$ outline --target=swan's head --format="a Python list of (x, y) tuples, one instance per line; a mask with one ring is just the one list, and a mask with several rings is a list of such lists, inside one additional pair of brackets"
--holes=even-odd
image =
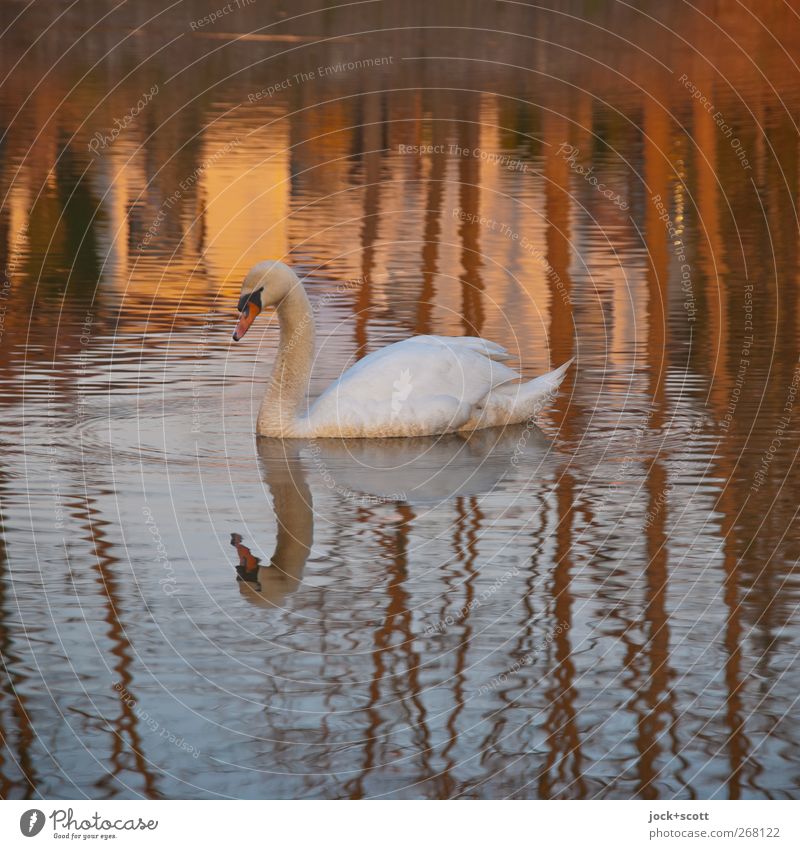
[(290, 267), (278, 261), (268, 260), (255, 265), (245, 276), (238, 305), (239, 317), (232, 339), (238, 342), (245, 334), (255, 319), (265, 307), (278, 306), (295, 286), (302, 285)]

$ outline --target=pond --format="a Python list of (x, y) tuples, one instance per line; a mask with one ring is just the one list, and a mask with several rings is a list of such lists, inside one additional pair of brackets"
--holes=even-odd
[[(549, 10), (508, 3), (238, 4), (217, 18), (212, 4), (144, 2), (89, 10), (46, 1), (29, 8), (3, 6), (0, 173), (2, 253), (0, 538), (0, 796), (4, 798), (797, 798), (800, 775), (798, 690), (800, 334), (798, 306), (798, 20), (786, 6), (760, 10), (763, 27), (733, 2), (640, 10), (614, 4), (562, 3)], [(527, 378), (576, 357), (558, 396), (533, 424), (444, 438), (286, 441), (255, 438), (254, 423), (278, 341), (275, 315), (262, 316), (239, 344), (231, 342), (241, 282), (250, 265), (267, 258), (283, 259), (303, 277), (318, 329), (311, 397), (365, 354), (414, 334), (477, 335), (502, 343)]]

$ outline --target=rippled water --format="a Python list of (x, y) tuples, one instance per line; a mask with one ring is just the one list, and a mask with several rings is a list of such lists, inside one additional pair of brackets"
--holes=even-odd
[[(562, 3), (547, 11), (513, 4), (382, 2), (334, 8), (260, 1), (213, 24), (197, 24), (217, 3), (100, 5), (90, 13), (49, 2), (3, 5), (0, 240), (3, 250), (0, 631), (4, 675), (0, 698), (0, 797), (147, 797), (794, 798), (799, 795), (798, 710), (798, 339), (798, 18), (787, 5), (766, 8), (725, 3), (643, 11), (620, 5)], [(505, 344), (529, 377), (576, 355), (557, 403), (531, 427), (442, 439), (299, 443), (254, 438), (254, 419), (277, 342), (275, 318), (261, 319), (238, 347), (229, 341), (242, 277), (251, 263), (281, 257), (304, 275), (319, 327), (312, 396), (364, 354), (415, 333), (478, 334)]]

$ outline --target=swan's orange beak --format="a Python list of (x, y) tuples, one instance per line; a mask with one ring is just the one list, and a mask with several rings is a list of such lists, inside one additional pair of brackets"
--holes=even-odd
[(256, 303), (252, 301), (248, 301), (240, 315), (232, 337), (234, 341), (239, 341), (245, 334), (254, 320), (259, 314), (261, 310), (260, 306)]

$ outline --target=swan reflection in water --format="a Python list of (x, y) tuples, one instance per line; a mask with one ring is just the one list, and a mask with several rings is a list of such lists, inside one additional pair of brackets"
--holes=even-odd
[(522, 480), (542, 475), (552, 456), (552, 442), (536, 427), (521, 424), (472, 432), (413, 438), (294, 440), (258, 438), (257, 446), (260, 468), (271, 495), (277, 524), (277, 537), (273, 553), (266, 565), (254, 555), (238, 533), (231, 534), (231, 544), (237, 551), (236, 575), (240, 590), (248, 601), (268, 607), (282, 607), (287, 596), (301, 585), (304, 568), (313, 543), (314, 513), (310, 478), (318, 490), (333, 493), (357, 507), (385, 503), (421, 504), (430, 508), (462, 496), (473, 496), (490, 492), (513, 467), (522, 470)]
[(274, 551), (266, 565), (243, 544), (242, 536), (236, 532), (231, 535), (231, 545), (236, 548), (239, 561), (236, 567), (237, 579), (242, 594), (253, 603), (271, 607), (282, 607), (286, 596), (294, 592), (301, 583), (303, 570), (313, 542), (313, 508), (312, 497), (300, 453), (300, 445), (279, 440), (266, 440), (258, 439), (259, 465), (272, 497), (277, 524), (277, 536)]

